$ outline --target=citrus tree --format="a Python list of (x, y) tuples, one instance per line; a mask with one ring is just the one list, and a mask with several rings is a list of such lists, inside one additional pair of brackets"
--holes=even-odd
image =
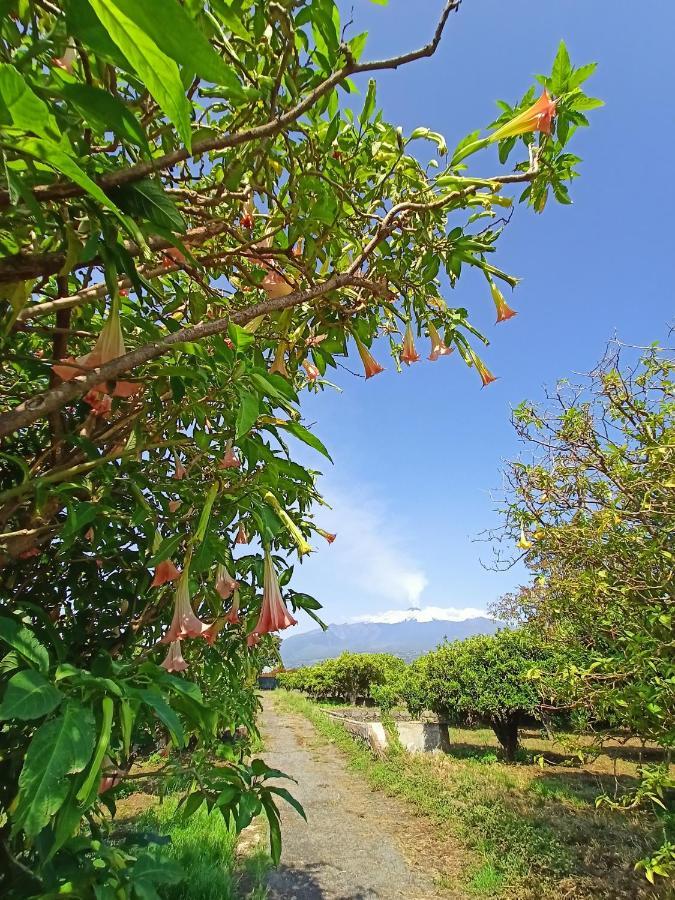
[[(275, 798), (292, 799), (282, 788), (267, 787), (265, 763), (233, 759), (230, 767), (211, 767), (207, 750), (223, 726), (253, 725), (255, 672), (274, 647), (269, 635), (294, 624), (299, 609), (315, 617), (320, 604), (290, 587), (293, 556), (309, 553), (314, 536), (333, 540), (312, 517), (319, 497), (315, 473), (291, 458), (297, 440), (328, 458), (323, 442), (303, 423), (298, 401), (304, 390), (320, 390), (338, 359), (356, 350), (368, 379), (381, 371), (386, 344), (395, 368), (418, 361), (416, 340), (429, 338), (432, 361), (456, 351), (486, 385), (494, 379), (476, 350), (483, 342), (461, 301), (449, 300), (467, 267), (481, 271), (499, 322), (513, 315), (501, 292), (518, 281), (493, 261), (513, 195), (541, 212), (549, 195), (565, 204), (578, 161), (567, 145), (597, 102), (581, 89), (594, 66), (573, 67), (562, 44), (551, 71), (512, 106), (504, 103), (490, 133), (473, 132), (450, 152), (443, 137), (423, 126), (407, 134), (387, 123), (377, 108), (375, 82), (362, 77), (432, 56), (460, 0), (448, 0), (426, 46), (388, 59), (368, 59), (365, 36), (342, 26), (334, 0), (184, 0), (1, 0), (0, 5), (0, 301), (2, 348), (0, 428), (0, 640), (7, 652), (3, 662), (0, 851), (7, 889), (22, 897), (77, 884), (81, 895), (147, 896), (157, 870), (146, 855), (110, 848), (100, 813), (131, 766), (138, 731), (168, 734), (177, 747), (197, 743), (205, 752), (176, 760), (195, 781), (184, 805), (185, 815), (208, 803), (240, 829), (262, 810), (270, 820), (273, 857), (278, 858), (280, 837)], [(414, 153), (429, 145), (439, 156), (423, 164)]]
[[(525, 402), (515, 410), (514, 425), (530, 455), (511, 463), (507, 473), (510, 490), (504, 510), (506, 535), (514, 541), (534, 580), (530, 587), (502, 602), (496, 614), (531, 623), (549, 641), (580, 647), (587, 664), (560, 666), (552, 685), (561, 704), (583, 711), (589, 720), (608, 724), (625, 734), (654, 742), (669, 754), (675, 744), (675, 660), (673, 632), (675, 533), (675, 411), (672, 355), (653, 347), (638, 361), (622, 360), (619, 352), (609, 354), (583, 384), (562, 383), (541, 407)], [(674, 784), (667, 765), (643, 767), (641, 787), (617, 804), (632, 807), (644, 801), (663, 811), (665, 793)], [(648, 876), (665, 875), (674, 868), (673, 843), (666, 841), (663, 851), (645, 864)]]
[(403, 694), (412, 713), (428, 708), (450, 721), (461, 722), (488, 721), (494, 732), (508, 761), (515, 761), (519, 748), (519, 730), (525, 719), (539, 713), (542, 699), (537, 686), (527, 675), (536, 665), (546, 670), (553, 654), (538, 637), (526, 629), (505, 630), (493, 635), (479, 635), (459, 641), (447, 642), (413, 663), (403, 686)]

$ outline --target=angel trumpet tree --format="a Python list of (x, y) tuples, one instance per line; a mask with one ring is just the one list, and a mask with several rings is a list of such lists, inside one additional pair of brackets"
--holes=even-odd
[[(470, 268), (513, 285), (501, 248), (503, 227), (479, 214), (520, 200), (542, 210), (548, 196), (563, 200), (578, 160), (569, 146), (594, 102), (581, 90), (589, 68), (574, 69), (563, 46), (545, 87), (555, 102), (556, 127), (545, 133), (553, 112), (541, 109), (537, 134), (499, 144), (505, 163), (490, 149), (458, 168), (454, 160), (469, 144), (448, 155), (445, 138), (424, 128), (405, 134), (378, 111), (376, 75), (433, 56), (460, 3), (447, 0), (424, 45), (378, 61), (334, 2), (229, 3), (13, 0), (0, 15), (0, 136), (4, 160), (0, 170), (0, 332), (2, 403), (0, 410), (0, 640), (13, 661), (0, 672), (3, 708), (24, 679), (41, 687), (30, 725), (12, 712), (1, 728), (0, 865), (7, 896), (56, 895), (67, 883), (72, 894), (131, 897), (135, 865), (146, 893), (156, 893), (142, 847), (127, 853), (109, 842), (110, 823), (95, 799), (106, 753), (115, 767), (128, 772), (133, 747), (148, 733), (181, 749), (193, 741), (206, 752), (172, 758), (170, 772), (195, 786), (211, 806), (240, 827), (257, 808), (269, 816), (273, 854), (279, 855), (277, 799), (244, 756), (226, 791), (207, 757), (221, 731), (242, 726), (255, 733), (255, 675), (275, 654), (274, 634), (320, 604), (292, 587), (292, 561), (308, 551), (321, 483), (315, 460), (300, 465), (296, 442), (327, 458), (329, 451), (302, 416), (303, 398), (347, 377), (342, 368), (355, 339), (368, 384), (355, 380), (350, 390), (378, 390), (371, 382), (391, 352), (390, 384), (396, 385), (400, 322), (430, 337), (438, 355), (455, 348), (470, 365), (477, 339), (462, 276)], [(235, 550), (239, 586), (223, 601), (231, 586), (217, 569)], [(434, 369), (440, 392), (452, 394), (455, 368)], [(365, 74), (374, 79), (361, 94), (343, 91)], [(440, 152), (437, 168), (422, 163), (430, 141)], [(65, 748), (50, 772), (45, 747)], [(84, 871), (93, 855), (116, 864)], [(35, 789), (43, 782), (54, 786), (48, 802)], [(447, 272), (454, 290), (446, 292), (437, 272)], [(168, 561), (191, 558), (180, 574)], [(191, 668), (178, 679), (183, 651)], [(529, 93), (515, 111), (532, 105)]]

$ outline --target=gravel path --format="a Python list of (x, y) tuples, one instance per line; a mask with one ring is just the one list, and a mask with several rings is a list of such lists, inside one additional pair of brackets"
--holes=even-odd
[(285, 804), (281, 804), (283, 847), (281, 865), (268, 876), (269, 900), (404, 900), (435, 900), (442, 897), (460, 900), (460, 895), (436, 891), (433, 874), (419, 870), (406, 858), (411, 856), (408, 825), (411, 814), (399, 802), (373, 790), (356, 775), (348, 771), (344, 760), (337, 750), (322, 740), (304, 717), (275, 711), (273, 698), (268, 694), (263, 697), (264, 707), (262, 727), (266, 748), (264, 755), (266, 763), (298, 779), (298, 785), (285, 783), (304, 806), (308, 823)]

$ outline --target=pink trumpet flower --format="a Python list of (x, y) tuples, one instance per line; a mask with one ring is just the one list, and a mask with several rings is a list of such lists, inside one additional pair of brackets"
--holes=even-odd
[(247, 533), (243, 524), (240, 522), (235, 540), (235, 544), (247, 544), (249, 541)]
[(174, 614), (170, 627), (162, 639), (162, 643), (168, 643), (188, 637), (192, 638), (202, 636), (211, 626), (202, 622), (195, 614), (191, 605), (189, 593), (189, 572), (187, 568), (182, 574), (178, 582), (176, 592), (174, 604)]
[(318, 368), (312, 363), (306, 359), (302, 362), (302, 366), (305, 371), (307, 378), (311, 381), (315, 381), (320, 375)]
[(167, 583), (175, 580), (179, 578), (181, 574), (174, 564), (171, 560), (163, 560), (157, 565), (151, 587), (159, 587)]
[(264, 569), (263, 596), (260, 618), (252, 633), (259, 635), (284, 629), (297, 624), (297, 622), (288, 611), (282, 598), (276, 573), (270, 553), (265, 550)]
[(231, 596), (238, 586), (238, 582), (230, 575), (225, 565), (221, 564), (217, 568), (215, 585), (215, 589), (222, 599), (224, 600)]
[(487, 368), (481, 360), (476, 359), (475, 364), (481, 378), (483, 387), (487, 386), (497, 380), (496, 376), (493, 375)]
[[(52, 370), (64, 381), (69, 381), (79, 376), (88, 374), (91, 370), (96, 369), (121, 356), (125, 355), (126, 351), (119, 316), (118, 300), (114, 299), (107, 319), (92, 350), (82, 357), (76, 358), (70, 357), (52, 365)], [(118, 397), (128, 398), (143, 390), (143, 384), (125, 381), (116, 381), (111, 391), (106, 383), (101, 383), (91, 390), (100, 394), (111, 394)], [(90, 398), (87, 402), (93, 405)]]
[(219, 464), (219, 468), (225, 469), (232, 468), (240, 468), (241, 464), (238, 456), (232, 445), (233, 443), (231, 439), (227, 443), (225, 453)]
[(258, 644), (260, 640), (260, 636), (254, 632), (247, 636), (246, 644), (249, 649)]
[(419, 361), (420, 357), (416, 350), (411, 325), (409, 321), (406, 328), (403, 345), (403, 350), (400, 358), (409, 365), (414, 362)]
[(279, 298), (287, 295), (293, 292), (294, 288), (288, 282), (285, 278), (275, 271), (269, 271), (261, 282), (261, 286), (270, 298)]
[(336, 534), (328, 532), (322, 529), (318, 528), (316, 530), (318, 534), (322, 536), (331, 545), (335, 540), (337, 536)]
[(209, 646), (213, 646), (220, 632), (224, 627), (226, 619), (222, 617), (215, 620), (202, 635)]
[(368, 379), (384, 371), (384, 367), (380, 366), (362, 342), (355, 335), (356, 346), (365, 369), (365, 378)]
[(182, 480), (186, 476), (187, 472), (180, 459), (174, 450), (173, 454), (174, 460), (174, 471), (173, 478), (176, 480)]
[(188, 667), (188, 663), (183, 659), (180, 639), (171, 642), (169, 649), (165, 658), (160, 665), (168, 672), (176, 672), (185, 671)]
[(556, 112), (557, 101), (553, 101), (545, 88), (540, 98), (532, 105), (499, 128), (489, 137), (490, 143), (505, 138), (538, 131), (547, 134), (551, 133), (552, 122)]
[(233, 592), (232, 605), (225, 618), (225, 620), (228, 624), (235, 625), (239, 624), (240, 620), (239, 612), (240, 602), (240, 597), (238, 587), (236, 587)]
[(506, 302), (503, 295), (494, 282), (495, 281), (490, 280), (490, 288), (492, 296), (497, 312), (496, 324), (512, 318), (517, 315), (516, 311), (510, 308)]
[[(122, 777), (125, 773), (117, 769), (111, 774), (102, 775), (99, 782), (98, 793), (99, 795), (113, 788), (121, 781)], [(103, 760), (102, 769), (107, 772), (114, 768), (114, 764), (110, 757), (106, 755)]]
[(452, 353), (452, 349), (447, 346), (441, 337), (439, 333), (432, 323), (428, 321), (427, 326), (431, 343), (431, 352), (429, 356), (429, 360), (434, 361), (438, 359), (442, 356), (448, 355)]

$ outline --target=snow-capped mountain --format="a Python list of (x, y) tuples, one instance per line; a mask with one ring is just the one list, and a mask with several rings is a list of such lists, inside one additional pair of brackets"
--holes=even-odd
[(484, 611), (471, 608), (461, 609), (436, 607), (389, 611), (342, 624), (332, 624), (326, 633), (318, 629), (284, 638), (281, 645), (281, 654), (285, 667), (290, 668), (307, 665), (340, 655), (343, 651), (360, 652), (389, 652), (410, 661), (436, 647), (446, 639), (451, 641), (479, 634), (491, 634), (498, 630), (500, 623), (488, 617)]

